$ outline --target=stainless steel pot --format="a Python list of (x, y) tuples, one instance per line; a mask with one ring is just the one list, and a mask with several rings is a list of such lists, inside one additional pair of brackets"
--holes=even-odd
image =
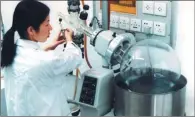
[(121, 82), (121, 78), (120, 74), (116, 76), (114, 80), (115, 84), (115, 95), (114, 114), (117, 116), (184, 116), (185, 110), (185, 100), (186, 86), (187, 82), (186, 78), (182, 75), (181, 76), (175, 85), (174, 88), (169, 89), (162, 93), (150, 93), (144, 92), (146, 93), (141, 92), (137, 92), (133, 89), (134, 91), (123, 83), (127, 81), (122, 81), (122, 85)]

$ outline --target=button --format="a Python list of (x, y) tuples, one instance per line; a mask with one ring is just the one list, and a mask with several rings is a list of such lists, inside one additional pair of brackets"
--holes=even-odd
[(90, 97), (94, 97), (95, 95), (95, 91), (94, 90), (89, 92), (88, 92), (87, 96)]
[(114, 32), (112, 36), (115, 38), (116, 36), (116, 32)]

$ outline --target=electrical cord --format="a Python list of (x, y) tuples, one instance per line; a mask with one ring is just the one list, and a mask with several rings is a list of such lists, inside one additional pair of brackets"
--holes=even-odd
[(97, 23), (99, 28), (102, 28), (102, 26), (99, 21), (97, 17), (95, 16), (94, 16), (91, 21), (89, 25), (91, 28), (93, 25), (95, 19)]

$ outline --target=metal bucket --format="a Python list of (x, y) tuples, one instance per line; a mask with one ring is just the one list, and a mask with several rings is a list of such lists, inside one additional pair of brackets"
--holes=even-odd
[(114, 114), (117, 116), (184, 116), (185, 112), (185, 97), (187, 80), (186, 79), (183, 75), (181, 75), (178, 81), (179, 82), (174, 88), (166, 91), (167, 92), (155, 94), (139, 93), (126, 88), (119, 83), (122, 79), (119, 73), (115, 78), (114, 80), (115, 88), (115, 95)]

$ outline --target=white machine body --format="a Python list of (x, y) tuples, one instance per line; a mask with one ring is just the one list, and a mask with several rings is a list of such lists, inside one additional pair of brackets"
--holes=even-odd
[(112, 34), (113, 36), (113, 31), (109, 30), (104, 31), (100, 32), (98, 36), (97, 37), (96, 41), (95, 42), (95, 51), (99, 54), (104, 57), (108, 48), (108, 47), (110, 43), (113, 38)]
[(82, 75), (82, 79), (80, 80), (79, 81), (77, 89), (76, 99), (71, 101), (74, 101), (72, 102), (80, 105), (81, 112), (81, 116), (101, 116), (111, 111), (113, 102), (113, 79), (114, 75), (113, 70), (111, 70), (103, 68), (97, 68), (95, 69), (91, 69), (87, 71)]

